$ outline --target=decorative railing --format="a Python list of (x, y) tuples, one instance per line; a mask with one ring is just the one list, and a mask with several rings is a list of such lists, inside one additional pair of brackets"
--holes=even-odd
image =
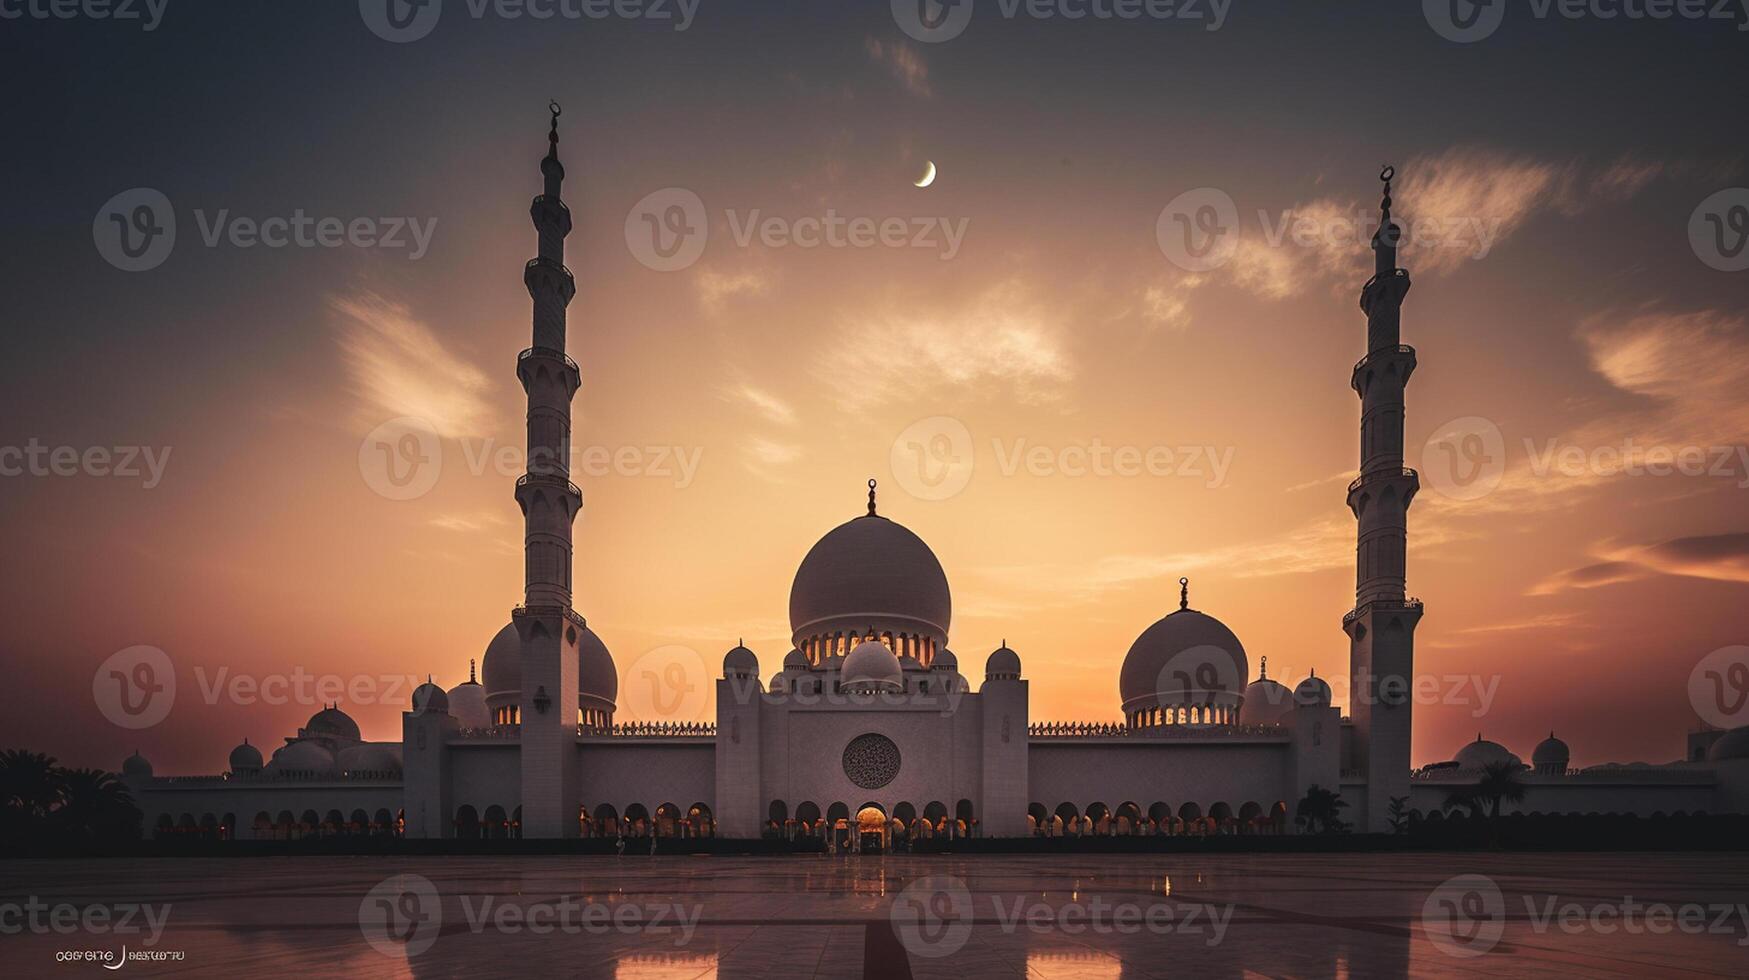
[(581, 497), (581, 490), (576, 484), (555, 474), (546, 474), (528, 473), (518, 478), (515, 485), (518, 489), (537, 480), (556, 482), (563, 480), (565, 486), (571, 494)]
[(1363, 603), (1344, 615), (1343, 621), (1345, 625), (1362, 615), (1374, 607), (1382, 609), (1423, 609), (1423, 603), (1421, 599), (1414, 597), (1406, 597), (1402, 600), (1373, 600)]
[(713, 738), (717, 733), (717, 725), (707, 722), (639, 722), (616, 723), (610, 726), (579, 724), (577, 733), (581, 736), (696, 738)]
[(525, 270), (540, 267), (546, 268), (562, 275), (574, 290), (574, 274), (567, 268), (560, 264), (537, 257), (525, 263)]
[(539, 346), (534, 346), (521, 351), (518, 356), (518, 363), (538, 354), (562, 359), (567, 366), (574, 371), (580, 370), (577, 364), (568, 354), (556, 349)]
[[(1717, 781), (1712, 769), (1683, 767), (1617, 765), (1591, 767), (1583, 769), (1570, 768), (1557, 772), (1543, 772), (1527, 766), (1519, 772), (1526, 777), (1555, 778), (1577, 782), (1629, 783), (1666, 783), (1710, 785)], [(1427, 782), (1464, 784), (1476, 782), (1483, 774), (1481, 769), (1460, 767), (1450, 764), (1436, 764), (1413, 771), (1410, 776), (1411, 782)]]
[(260, 784), (330, 782), (400, 782), (404, 775), (398, 770), (354, 770), (332, 771), (304, 770), (265, 770), (255, 773), (228, 773), (213, 775), (174, 775), (151, 778), (151, 785), (189, 787), (246, 784)]
[(1400, 476), (1405, 478), (1418, 480), (1418, 473), (1413, 469), (1405, 467), (1396, 472), (1376, 469), (1362, 473), (1353, 480), (1348, 487), (1348, 493), (1352, 493), (1361, 487), (1368, 478), (1388, 473), (1394, 476)]
[(1416, 352), (1415, 348), (1409, 345), (1400, 344), (1395, 347), (1383, 347), (1377, 350), (1369, 352), (1355, 363), (1351, 373), (1357, 372), (1375, 356), (1382, 353), (1393, 353), (1413, 356)]
[(514, 740), (520, 738), (520, 725), (496, 725), (480, 728), (462, 728), (452, 737), (463, 740)]
[(1034, 738), (1065, 738), (1088, 739), (1119, 738), (1190, 738), (1200, 739), (1234, 737), (1281, 736), (1287, 734), (1285, 727), (1273, 725), (1217, 725), (1203, 726), (1188, 724), (1163, 725), (1146, 728), (1131, 728), (1122, 723), (1108, 722), (1093, 723), (1079, 722), (1041, 722), (1028, 725), (1028, 736)]

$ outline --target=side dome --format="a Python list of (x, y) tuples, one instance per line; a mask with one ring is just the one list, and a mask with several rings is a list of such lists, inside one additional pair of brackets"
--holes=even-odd
[(1263, 658), (1258, 679), (1245, 687), (1238, 717), (1239, 723), (1250, 725), (1277, 725), (1285, 721), (1295, 707), (1293, 693), (1283, 685), (1266, 677), (1266, 658)]
[(445, 714), (449, 712), (449, 698), (446, 691), (428, 679), (426, 683), (420, 685), (415, 690), (412, 697), (412, 713), (427, 713)]
[(1187, 580), (1180, 580), (1186, 591), (1181, 598), (1181, 608), (1152, 624), (1134, 642), (1125, 657), (1119, 681), (1123, 709), (1126, 715), (1156, 707), (1201, 706), (1238, 707), (1245, 678), (1249, 676), (1247, 655), (1235, 634), (1218, 619), (1187, 607)]
[(263, 757), (259, 749), (251, 745), (245, 737), (243, 742), (231, 751), (228, 760), (228, 769), (234, 773), (259, 771), (263, 766)]
[(325, 774), (333, 772), (335, 765), (335, 756), (320, 743), (308, 740), (300, 740), (291, 743), (275, 752), (270, 767), (274, 772), (284, 774), (294, 773), (315, 774)]
[(1316, 677), (1315, 670), (1296, 686), (1293, 699), (1300, 705), (1316, 707), (1329, 707), (1333, 700), (1330, 686), (1323, 679)]
[(304, 727), (303, 734), (310, 736), (326, 736), (343, 739), (356, 740), (360, 739), (360, 731), (355, 721), (335, 705), (331, 705), (314, 714)]
[(792, 643), (805, 651), (834, 646), (839, 639), (865, 635), (869, 629), (914, 639), (931, 651), (945, 645), (951, 619), (951, 596), (945, 573), (933, 552), (916, 534), (892, 520), (873, 514), (872, 490), (869, 514), (839, 525), (816, 542), (799, 565), (789, 594)]
[(519, 704), (521, 687), (521, 641), (514, 624), (507, 624), (492, 637), (483, 655), (481, 665), (481, 681), (487, 706), (492, 709)]
[(1483, 739), (1478, 732), (1477, 739), (1461, 748), (1453, 759), (1460, 770), (1481, 770), (1490, 765), (1505, 764), (1514, 768), (1522, 768), (1523, 764), (1521, 760), (1502, 745)]
[(134, 753), (124, 760), (121, 766), (121, 775), (125, 777), (140, 778), (145, 778), (153, 776), (153, 768), (150, 762), (136, 749)]
[(807, 671), (810, 667), (808, 659), (799, 649), (792, 649), (784, 658), (782, 667), (783, 671)]
[(1708, 751), (1707, 759), (1714, 762), (1749, 759), (1749, 726), (1734, 728), (1713, 742)]
[(342, 750), (335, 758), (336, 767), (344, 772), (361, 773), (399, 773), (403, 769), (399, 745), (387, 743), (365, 743)]
[(1005, 641), (986, 659), (985, 674), (986, 681), (997, 680), (1018, 680), (1021, 672), (1021, 663), (1017, 653), (1008, 647)]
[(1533, 750), (1532, 759), (1533, 767), (1539, 771), (1563, 772), (1567, 769), (1570, 758), (1569, 746), (1551, 731), (1548, 738), (1539, 743)]
[(944, 647), (936, 655), (929, 668), (934, 671), (957, 671), (957, 656), (950, 650)]
[(463, 728), (476, 729), (489, 727), (491, 714), (487, 706), (484, 687), (475, 679), (475, 664), (470, 660), (470, 675), (469, 680), (450, 689), (448, 693), (451, 714)]
[(744, 677), (757, 677), (759, 668), (756, 655), (748, 648), (738, 642), (737, 646), (729, 650), (725, 655), (723, 663), (724, 678)]
[(592, 629), (584, 626), (578, 639), (579, 655), (579, 694), (586, 707), (599, 708), (611, 713), (617, 700), (618, 681), (617, 670), (609, 649)]
[(866, 640), (856, 646), (845, 659), (842, 669), (841, 681), (844, 686), (864, 690), (902, 690), (904, 686), (902, 668), (899, 660), (885, 644), (875, 640)]

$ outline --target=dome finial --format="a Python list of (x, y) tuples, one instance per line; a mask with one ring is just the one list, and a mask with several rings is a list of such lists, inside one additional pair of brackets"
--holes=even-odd
[(1260, 657), (1260, 663), (1259, 667), (1260, 671), (1259, 676), (1259, 680), (1263, 680), (1267, 679), (1267, 655)]
[(868, 490), (868, 516), (877, 516), (876, 509), (876, 492), (877, 482), (874, 478), (870, 478), (867, 482)]
[(1180, 580), (1181, 591), (1180, 596), (1180, 609), (1184, 610), (1188, 609), (1188, 577), (1181, 577)]
[(477, 683), (476, 678), (476, 660), (470, 657), (470, 666), (469, 683)]

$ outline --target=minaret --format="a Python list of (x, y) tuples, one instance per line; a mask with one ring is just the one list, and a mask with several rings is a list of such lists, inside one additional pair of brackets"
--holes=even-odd
[(558, 156), (557, 125), (561, 110), (556, 102), (550, 104), (549, 148), (540, 166), (544, 179), (543, 193), (533, 199), (530, 214), (538, 234), (538, 255), (525, 265), (524, 280), (533, 302), (533, 345), (518, 356), (517, 374), (527, 395), (527, 472), (516, 482), (515, 495), (525, 519), (525, 598), (512, 614), (522, 643), (520, 726), (522, 825), (524, 837), (576, 837), (579, 828), (578, 699), (578, 637), (585, 620), (572, 609), (572, 526), (583, 502), (580, 490), (569, 479), (571, 400), (580, 385), (579, 368), (566, 353), (566, 309), (575, 293), (574, 278), (564, 264), (564, 240), (572, 228), (570, 213), (560, 196), (564, 170)]
[(1360, 305), (1367, 317), (1367, 353), (1353, 368), (1351, 384), (1361, 399), (1360, 475), (1349, 485), (1347, 501), (1358, 522), (1356, 607), (1344, 617), (1343, 626), (1351, 641), (1350, 713), (1353, 725), (1352, 757), (1344, 767), (1358, 770), (1366, 782), (1366, 804), (1357, 811), (1361, 831), (1384, 831), (1391, 797), (1409, 794), (1413, 636), (1422, 614), (1421, 602), (1405, 595), (1406, 513), (1418, 489), (1418, 474), (1404, 466), (1404, 390), (1416, 364), (1416, 351), (1400, 342), (1400, 311), (1410, 285), (1409, 274), (1395, 263), (1401, 232), (1390, 216), (1392, 168), (1387, 166), (1380, 175), (1384, 188), (1379, 229), (1372, 240), (1376, 273), (1361, 290)]

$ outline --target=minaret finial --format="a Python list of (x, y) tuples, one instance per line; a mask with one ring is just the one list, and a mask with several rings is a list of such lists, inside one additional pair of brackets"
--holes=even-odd
[(562, 113), (562, 107), (554, 100), (549, 100), (550, 123), (549, 136), (549, 155), (557, 158), (557, 146), (558, 140), (557, 129), (558, 121)]
[(1393, 203), (1391, 185), (1395, 175), (1394, 167), (1387, 164), (1382, 169), (1379, 176), (1384, 186), (1380, 207), (1381, 212), (1380, 223), (1372, 244), (1376, 254), (1375, 271), (1380, 278), (1394, 274), (1397, 266), (1396, 252), (1401, 236), (1400, 230), (1392, 220), (1391, 209)]
[(1188, 577), (1181, 577), (1180, 580), (1181, 591), (1180, 596), (1180, 610), (1188, 610)]
[(867, 482), (868, 490), (868, 516), (877, 516), (876, 509), (876, 490), (877, 482), (874, 478), (870, 478)]

